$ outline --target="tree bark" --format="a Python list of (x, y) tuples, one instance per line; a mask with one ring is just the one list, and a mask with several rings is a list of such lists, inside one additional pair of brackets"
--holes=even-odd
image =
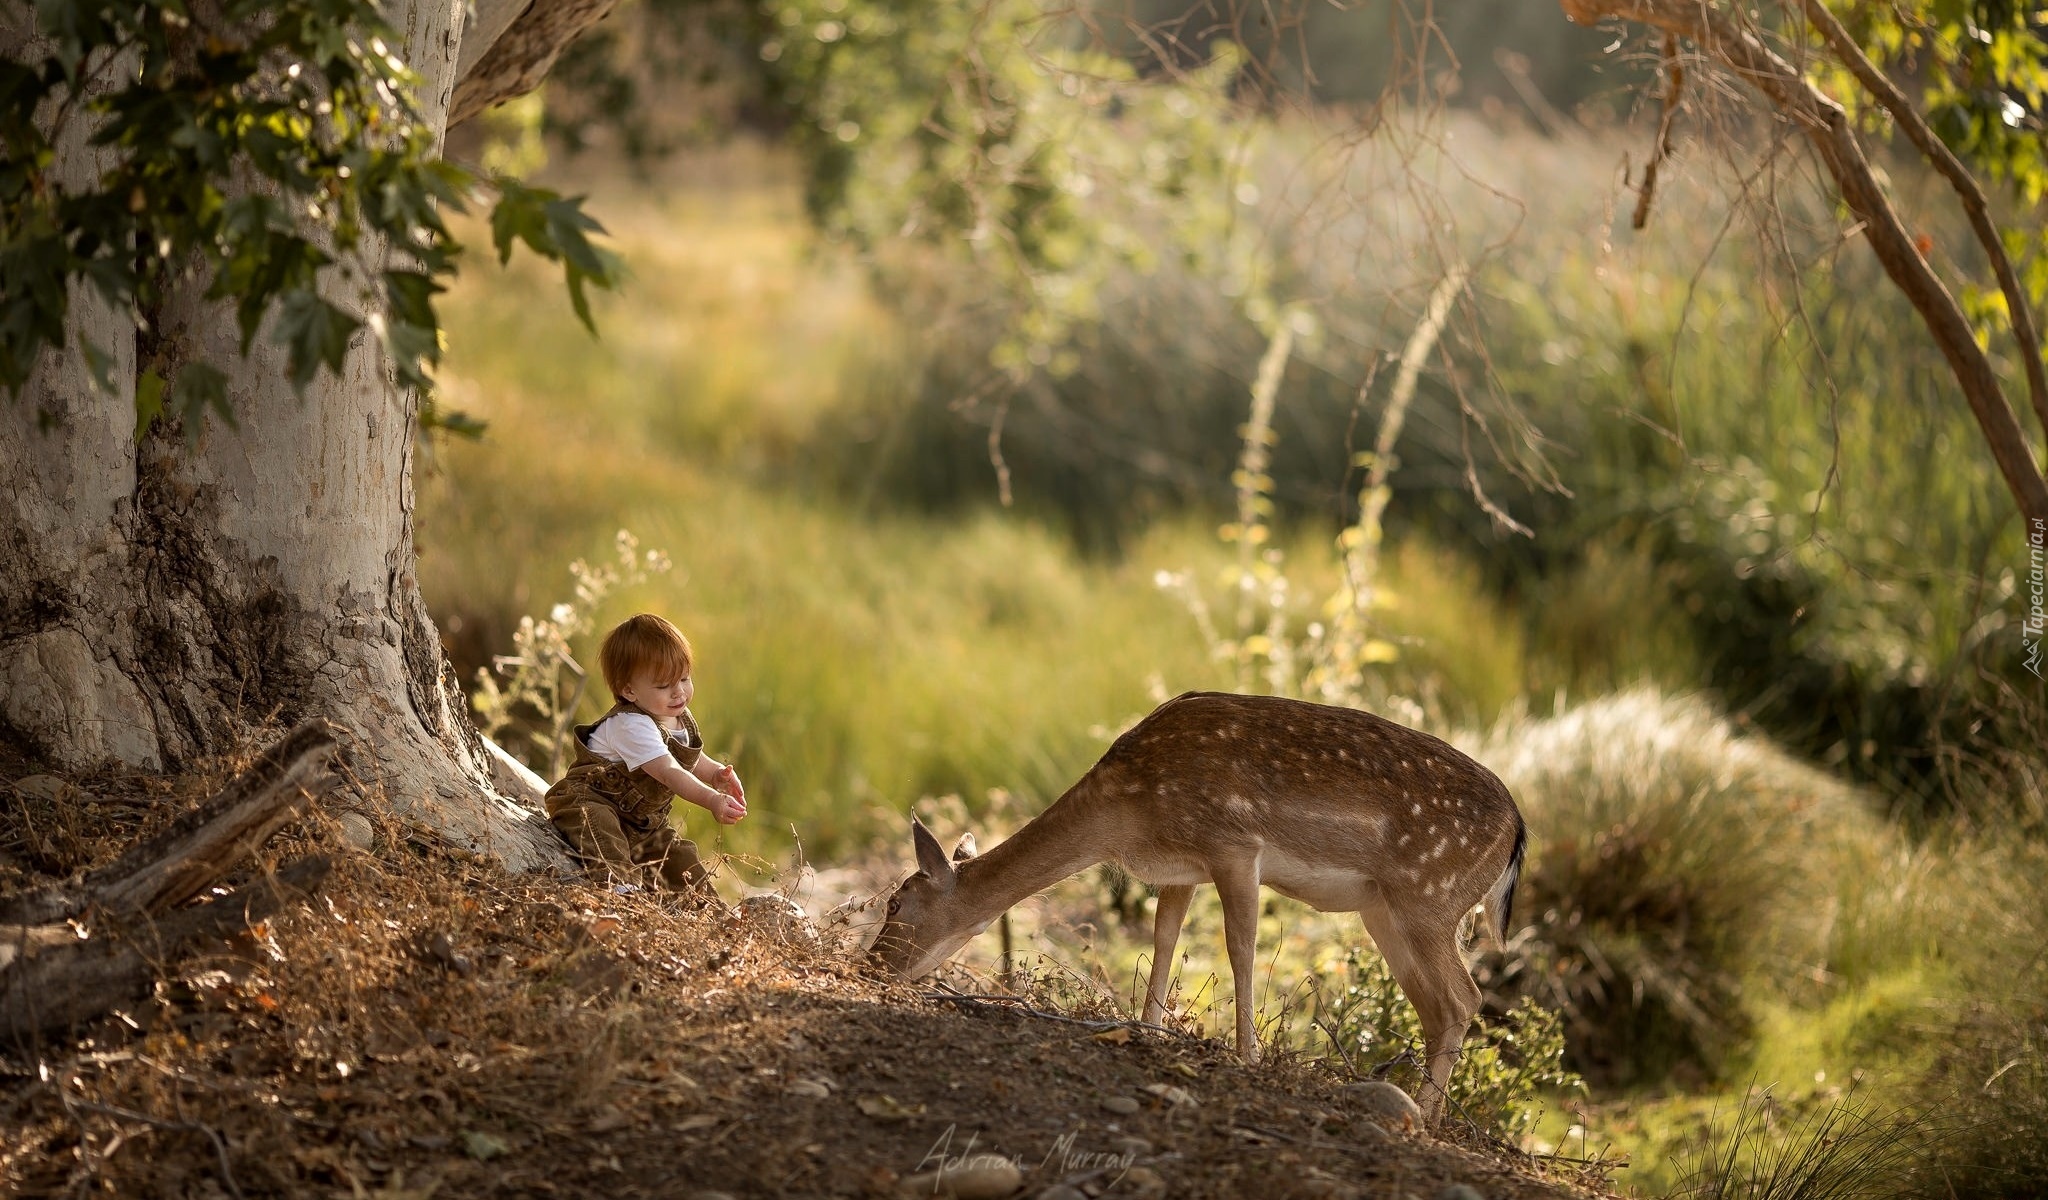
[(2014, 411), (1960, 306), (1919, 252), (1866, 159), (1861, 144), (1840, 105), (1818, 91), (1754, 32), (1741, 26), (1708, 0), (1559, 0), (1568, 19), (1588, 25), (1610, 18), (1634, 21), (1686, 39), (1764, 95), (1802, 129), (1836, 184), (1843, 201), (1863, 224), (1862, 233), (1887, 274), (1912, 303), (1951, 367), (2012, 496), (2030, 526), (2048, 523), (2048, 486)]
[[(59, 767), (81, 771), (109, 763), (168, 771), (231, 748), (262, 721), (326, 716), (345, 730), (340, 753), (344, 785), (521, 870), (567, 862), (561, 843), (533, 811), (502, 796), (416, 583), (413, 528), (415, 395), (399, 386), (375, 339), (360, 333), (339, 376), (322, 372), (302, 400), (288, 386), (282, 352), (261, 333), (244, 360), (231, 308), (191, 298), (171, 302), (156, 325), (173, 362), (201, 357), (227, 370), (237, 428), (208, 414), (191, 450), (165, 421), (138, 445), (133, 433), (137, 342), (132, 314), (109, 307), (88, 287), (74, 287), (66, 350), (46, 352), (22, 398), (0, 418), (0, 698), (0, 729)], [(417, 99), (425, 118), (441, 130), (456, 86), (462, 5), (451, 0), (409, 0), (386, 7), (408, 63), (423, 79)], [(81, 127), (59, 149), (59, 183), (82, 187), (105, 165)], [(110, 357), (118, 395), (97, 391), (77, 348), (86, 340)], [(589, 0), (542, 0), (536, 9), (583, 8)], [(0, 53), (20, 54), (19, 38), (0, 36)]]
[[(489, 47), (474, 58), (463, 55), (461, 74), (448, 115), (448, 125), (458, 124), (491, 106), (534, 90), (550, 70), (560, 53), (584, 31), (609, 14), (619, 0), (535, 0), (507, 24)], [(485, 18), (499, 19), (500, 10), (488, 5), (478, 7), (478, 26), (485, 28)]]

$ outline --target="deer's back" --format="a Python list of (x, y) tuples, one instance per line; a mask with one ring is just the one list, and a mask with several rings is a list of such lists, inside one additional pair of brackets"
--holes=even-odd
[(1198, 853), (1217, 841), (1255, 840), (1281, 855), (1306, 861), (1356, 857), (1378, 861), (1425, 856), (1504, 859), (1521, 819), (1510, 794), (1494, 773), (1440, 739), (1367, 712), (1275, 697), (1191, 691), (1162, 705), (1116, 741), (1086, 776), (1075, 801), (1128, 807), (1130, 825), (1153, 844)]

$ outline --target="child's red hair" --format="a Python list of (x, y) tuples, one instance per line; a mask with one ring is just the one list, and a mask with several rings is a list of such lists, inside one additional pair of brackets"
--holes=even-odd
[(651, 671), (662, 680), (686, 677), (693, 668), (693, 653), (688, 639), (671, 623), (658, 615), (642, 613), (625, 620), (605, 636), (600, 651), (600, 665), (606, 683), (616, 700), (622, 698), (621, 691), (643, 672)]

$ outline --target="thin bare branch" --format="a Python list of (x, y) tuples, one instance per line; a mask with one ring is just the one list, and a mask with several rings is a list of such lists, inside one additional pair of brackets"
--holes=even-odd
[(1919, 313), (1961, 387), (2017, 507), (2029, 521), (2048, 525), (2048, 484), (1992, 366), (1959, 304), (1922, 256), (1875, 175), (1842, 106), (1818, 91), (1754, 31), (1739, 26), (1724, 9), (1698, 0), (1560, 0), (1568, 19), (1587, 25), (1611, 18), (1637, 22), (1686, 39), (1769, 99), (1806, 134), (1886, 272)]
[(2006, 301), (2010, 327), (2017, 341), (2035, 416), (2048, 433), (2048, 372), (2044, 372), (2041, 341), (2028, 299), (1989, 213), (1989, 202), (1977, 178), (1936, 136), (1906, 95), (1873, 63), (1822, 0), (1803, 0), (1804, 10), (1829, 45), (1865, 88), (1878, 100), (1909, 139), (1949, 182), (1961, 200), (1976, 237), (1993, 267)]

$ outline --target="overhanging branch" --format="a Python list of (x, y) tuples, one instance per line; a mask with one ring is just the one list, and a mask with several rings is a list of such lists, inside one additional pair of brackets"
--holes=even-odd
[[(459, 52), (459, 74), (447, 122), (451, 127), (497, 104), (524, 94), (539, 85), (564, 49), (615, 7), (619, 0), (532, 0), (521, 10), (519, 0), (495, 0), (479, 4), (477, 19), (469, 33), (488, 45), (474, 56), (466, 45)], [(507, 21), (507, 10), (517, 10), (493, 37), (487, 22)]]
[(1903, 92), (1870, 60), (1822, 0), (1802, 0), (1807, 15), (1829, 45), (1860, 82), (1879, 101), (1909, 139), (1947, 180), (1960, 198), (1975, 235), (1991, 263), (2007, 304), (2009, 325), (2017, 341), (2035, 416), (2048, 434), (2048, 377), (2044, 377), (2041, 343), (2028, 299), (1990, 215), (1988, 200), (1978, 180), (1936, 136)]
[(2009, 402), (1960, 305), (1918, 251), (1871, 168), (1843, 108), (1818, 90), (1752, 31), (1739, 27), (1724, 11), (1705, 0), (1559, 0), (1567, 18), (1587, 26), (1609, 18), (1635, 22), (1690, 40), (1706, 55), (1761, 92), (1807, 135), (1847, 206), (1862, 223), (1864, 236), (1887, 274), (1919, 313), (1958, 381), (2018, 508), (2029, 521), (2048, 524), (2048, 485)]

